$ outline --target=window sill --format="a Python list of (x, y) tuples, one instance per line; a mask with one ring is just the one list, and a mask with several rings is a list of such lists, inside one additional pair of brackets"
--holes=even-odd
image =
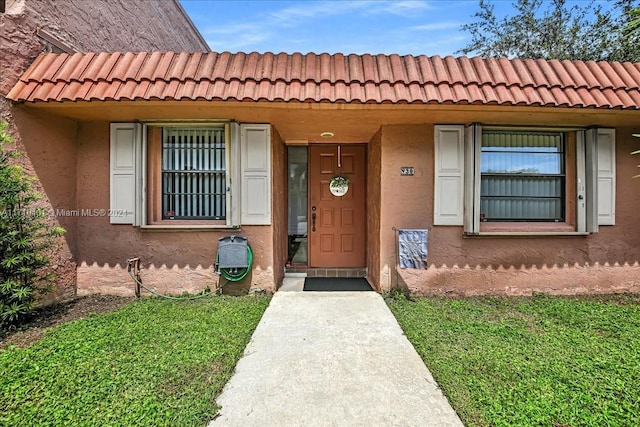
[(480, 233), (496, 232), (503, 233), (524, 232), (547, 233), (568, 233), (575, 232), (575, 226), (566, 222), (508, 222), (480, 222)]
[(482, 231), (476, 234), (465, 233), (463, 237), (468, 237), (472, 238), (479, 237), (581, 237), (588, 236), (592, 233), (587, 232), (565, 231), (500, 231), (482, 232)]
[(482, 222), (480, 225), (480, 232), (473, 234), (471, 233), (465, 234), (465, 237), (552, 237), (575, 236), (587, 236), (592, 233), (586, 232), (580, 232), (576, 231), (575, 226), (565, 222), (552, 223), (548, 222)]
[(140, 226), (140, 229), (144, 231), (214, 231), (235, 230), (239, 230), (241, 226), (234, 226), (223, 224), (155, 224), (153, 225), (146, 225)]

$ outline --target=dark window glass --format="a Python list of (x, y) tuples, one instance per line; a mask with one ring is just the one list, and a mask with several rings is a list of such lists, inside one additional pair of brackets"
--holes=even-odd
[(483, 135), (480, 164), (481, 174), (481, 221), (564, 221), (565, 213), (565, 183), (564, 134), (555, 132), (484, 131)]

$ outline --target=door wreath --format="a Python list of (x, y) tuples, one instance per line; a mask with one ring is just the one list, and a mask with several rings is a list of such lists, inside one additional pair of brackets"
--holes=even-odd
[(348, 192), (349, 184), (349, 179), (342, 175), (338, 175), (331, 178), (329, 185), (330, 191), (333, 195), (339, 197), (343, 196)]

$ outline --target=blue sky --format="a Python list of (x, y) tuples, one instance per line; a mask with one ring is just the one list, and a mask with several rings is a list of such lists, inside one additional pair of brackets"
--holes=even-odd
[[(453, 54), (469, 42), (471, 37), (460, 31), (460, 26), (473, 20), (473, 15), (478, 9), (478, 0), (402, 0), (386, 1), (382, 0), (274, 1), (258, 0), (246, 1), (198, 0), (180, 0), (183, 6), (208, 43), (212, 51), (249, 52), (270, 52), (361, 53), (448, 55)], [(511, 10), (511, 0), (494, 0), (495, 12), (499, 16)]]

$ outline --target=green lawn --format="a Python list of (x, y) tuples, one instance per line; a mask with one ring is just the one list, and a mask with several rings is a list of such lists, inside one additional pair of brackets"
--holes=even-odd
[(462, 419), (466, 426), (547, 426), (595, 427), (612, 426), (640, 426), (640, 296), (627, 295), (591, 297), (555, 297), (542, 295), (529, 298), (484, 297), (480, 298), (427, 298), (410, 301), (402, 296), (388, 300), (388, 304), (407, 335)]
[(0, 351), (0, 425), (7, 426), (184, 426), (205, 425), (216, 413), (215, 399), (227, 381), (269, 302), (267, 297), (213, 297), (189, 302), (174, 302), (149, 298), (134, 302), (113, 313), (93, 316), (52, 329), (43, 340), (26, 349), (10, 348)]

